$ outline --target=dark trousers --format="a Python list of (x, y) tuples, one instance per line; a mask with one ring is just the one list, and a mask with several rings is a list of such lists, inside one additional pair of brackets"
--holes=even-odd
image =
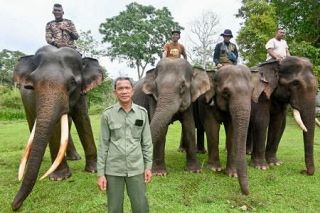
[(124, 187), (126, 186), (127, 191), (131, 204), (131, 208), (133, 213), (148, 213), (149, 209), (148, 202), (145, 194), (146, 192), (146, 188), (144, 180), (144, 175), (143, 174), (134, 176), (130, 177), (114, 176), (107, 175), (107, 187), (108, 213), (123, 213), (124, 191)]

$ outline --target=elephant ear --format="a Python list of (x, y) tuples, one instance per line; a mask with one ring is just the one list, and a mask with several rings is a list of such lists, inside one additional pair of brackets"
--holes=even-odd
[(255, 69), (257, 70), (251, 70), (252, 72), (252, 80), (251, 78), (254, 88), (252, 98), (253, 102), (258, 102), (258, 100), (262, 92), (264, 92), (268, 100), (270, 97), (272, 93), (278, 85), (279, 75), (279, 62), (277, 61), (269, 61), (271, 62), (266, 62), (260, 65)]
[(155, 68), (151, 69), (146, 72), (146, 76), (143, 83), (142, 89), (145, 94), (150, 94), (154, 96), (156, 96), (156, 90), (157, 90), (155, 81), (157, 76), (157, 73)]
[(82, 59), (82, 92), (86, 92), (94, 88), (98, 85), (102, 83), (104, 77), (103, 74), (103, 69), (99, 64), (98, 60), (97, 60), (93, 58), (86, 57)]
[(209, 103), (211, 101), (215, 94), (214, 79), (215, 72), (214, 70), (211, 70), (207, 71), (207, 74), (209, 78), (210, 85), (210, 89), (206, 92), (204, 94), (206, 102), (207, 103)]
[(201, 95), (205, 93), (210, 90), (210, 82), (209, 77), (206, 71), (201, 68), (193, 68), (192, 78), (191, 85), (191, 94), (192, 102), (193, 102)]
[(33, 87), (32, 83), (29, 78), (30, 74), (37, 68), (36, 64), (34, 62), (34, 55), (27, 55), (29, 56), (24, 56), (19, 58), (15, 66), (13, 73), (13, 79), (18, 85), (29, 86)]

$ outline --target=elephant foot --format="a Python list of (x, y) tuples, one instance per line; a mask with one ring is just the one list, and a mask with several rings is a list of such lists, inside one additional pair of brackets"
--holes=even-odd
[(70, 177), (71, 177), (72, 173), (70, 172), (69, 168), (64, 168), (66, 169), (57, 170), (50, 174), (49, 176), (49, 180), (54, 181), (61, 181), (66, 179)]
[(85, 167), (85, 171), (91, 173), (96, 173), (97, 171), (97, 167), (96, 160), (87, 160), (86, 163)]
[(207, 150), (203, 148), (202, 150), (202, 148), (200, 149), (197, 148), (196, 152), (200, 154), (206, 154), (207, 152)]
[(283, 165), (283, 161), (278, 160), (276, 157), (271, 157), (273, 158), (268, 158), (267, 161), (270, 167), (271, 166), (280, 166), (282, 163)]
[(81, 160), (81, 156), (76, 152), (72, 152), (72, 153), (67, 152), (66, 155), (66, 160), (77, 161), (77, 160)]
[(231, 177), (238, 177), (238, 176), (237, 172), (235, 168), (226, 168), (226, 171), (225, 171), (228, 176)]
[(186, 170), (192, 173), (199, 173), (201, 172), (201, 168), (198, 163), (187, 163)]
[(304, 175), (313, 176), (314, 174), (314, 169), (310, 169), (312, 170), (307, 171), (309, 170), (302, 170), (300, 173)]
[(167, 175), (167, 171), (165, 166), (163, 162), (163, 164), (161, 163), (158, 164), (154, 163), (153, 162), (152, 171), (153, 175), (158, 176), (165, 176)]
[(220, 172), (224, 169), (222, 168), (220, 163), (208, 163), (207, 168), (212, 171), (216, 172)]
[(256, 169), (263, 170), (267, 170), (269, 167), (266, 161), (264, 160), (256, 159), (252, 159), (250, 163), (250, 165), (254, 167)]

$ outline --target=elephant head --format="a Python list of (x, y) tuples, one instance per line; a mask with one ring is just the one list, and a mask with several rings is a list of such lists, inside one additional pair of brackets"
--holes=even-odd
[(143, 92), (153, 96), (157, 103), (156, 110), (151, 121), (151, 130), (156, 124), (158, 131), (162, 131), (164, 126), (167, 126), (175, 113), (185, 111), (191, 104), (194, 101), (202, 94), (209, 90), (210, 87), (208, 78), (205, 72), (197, 70), (193, 71), (191, 66), (185, 59), (175, 59), (175, 60), (164, 58), (157, 64), (156, 68), (148, 71), (143, 84)]
[[(20, 58), (15, 67), (13, 78), (20, 86), (22, 99), (24, 104), (29, 125), (29, 127), (33, 129), (20, 166), (19, 178), (23, 178), (21, 186), (12, 204), (14, 210), (18, 209), (29, 194), (31, 192), (37, 178), (42, 159), (48, 142), (50, 141), (51, 158), (56, 159), (48, 171), (45, 176), (54, 171), (57, 167), (61, 167), (60, 163), (65, 161), (64, 155), (68, 139), (68, 115), (80, 114), (90, 124), (85, 124), (91, 134), (90, 138), (90, 142), (94, 147), (91, 152), (96, 152), (90, 123), (80, 107), (87, 107), (78, 102), (82, 98), (83, 94), (100, 83), (103, 79), (103, 74), (102, 69), (97, 60), (90, 58), (86, 58), (82, 59), (80, 54), (76, 51), (67, 47), (58, 49), (52, 46), (44, 46), (33, 55)], [(77, 128), (82, 125), (80, 119), (76, 118), (74, 120)], [(55, 135), (61, 135), (61, 145), (59, 149), (59, 136)], [(61, 118), (61, 134), (59, 127)], [(53, 140), (58, 137), (58, 141)]]

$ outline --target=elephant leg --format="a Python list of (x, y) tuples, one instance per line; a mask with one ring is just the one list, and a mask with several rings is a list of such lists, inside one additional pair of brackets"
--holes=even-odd
[(72, 120), (69, 116), (69, 139), (67, 148), (66, 153), (66, 159), (69, 160), (80, 160), (81, 158), (81, 157), (78, 153), (75, 146), (70, 132), (72, 131), (70, 131), (71, 129)]
[(274, 114), (271, 115), (270, 120), (266, 149), (266, 153), (265, 156), (267, 161), (269, 165), (279, 165), (283, 163), (281, 161), (277, 159), (276, 154), (278, 147), (286, 125), (286, 109), (282, 109), (281, 108), (280, 113)]
[(86, 96), (82, 95), (79, 100), (74, 109), (71, 115), (76, 127), (80, 140), (84, 150), (86, 162), (85, 169), (85, 171), (90, 172), (96, 172), (97, 152), (97, 151), (94, 140), (91, 124), (90, 119), (88, 113), (87, 103)]
[(164, 130), (164, 134), (159, 137), (159, 141), (154, 141), (153, 148), (153, 160), (152, 171), (154, 174), (155, 175), (159, 176), (163, 176), (167, 175), (167, 172), (165, 164), (165, 150), (166, 136), (168, 128), (168, 125)]
[(248, 132), (246, 144), (246, 153), (247, 155), (251, 155), (252, 151), (253, 141), (253, 132), (252, 128), (251, 123), (249, 123)]
[(258, 104), (252, 104), (255, 105), (251, 108), (254, 108), (251, 119), (252, 126), (253, 140), (254, 141), (252, 149), (251, 159), (251, 163), (255, 168), (259, 169), (266, 170), (268, 167), (267, 163), (265, 159), (265, 146), (267, 130), (270, 119), (270, 106), (269, 104), (266, 100), (264, 103)]
[(226, 137), (227, 158), (226, 169), (226, 174), (231, 177), (237, 177), (237, 172), (235, 162), (236, 157), (234, 144), (233, 137), (234, 139), (234, 134), (232, 124), (229, 122), (224, 122)]
[(208, 157), (208, 168), (213, 171), (222, 171), (219, 154), (219, 139), (220, 123), (214, 118), (213, 113), (208, 112), (208, 114), (206, 110), (203, 110), (204, 116), (204, 120), (203, 124), (207, 139)]
[(197, 126), (196, 132), (197, 134), (196, 139), (197, 149), (197, 153), (205, 154), (206, 152), (206, 150), (204, 146), (204, 136), (205, 132), (203, 127), (202, 125), (198, 127)]
[[(72, 175), (67, 163), (65, 156), (62, 161), (55, 171), (49, 175), (49, 179), (51, 180), (58, 181), (63, 180), (68, 178)], [(58, 153), (60, 145), (60, 124), (61, 123), (57, 124), (51, 137), (49, 141), (49, 145), (52, 163), (54, 161)]]
[(182, 121), (181, 119), (182, 125), (182, 132), (186, 147), (186, 156), (187, 164), (186, 166), (188, 171), (193, 172), (200, 172), (200, 167), (196, 157), (195, 137), (195, 130), (194, 132), (195, 127), (194, 120), (192, 112), (192, 107), (189, 107), (187, 110), (182, 113)]

